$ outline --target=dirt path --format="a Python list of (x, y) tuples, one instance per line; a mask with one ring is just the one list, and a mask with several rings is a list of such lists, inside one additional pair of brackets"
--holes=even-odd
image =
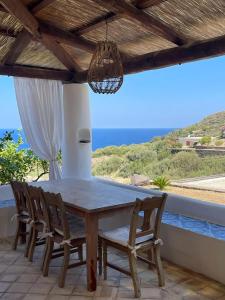
[[(225, 191), (224, 193), (211, 191), (207, 191), (195, 189), (179, 187), (177, 187), (170, 186), (166, 188), (165, 192), (168, 192), (189, 197), (195, 198), (200, 200), (209, 202), (222, 204), (225, 205)], [(112, 178), (112, 179), (121, 183), (128, 184), (130, 184), (130, 179), (128, 178)], [(144, 186), (144, 188), (154, 188), (154, 186), (150, 185), (148, 186)]]

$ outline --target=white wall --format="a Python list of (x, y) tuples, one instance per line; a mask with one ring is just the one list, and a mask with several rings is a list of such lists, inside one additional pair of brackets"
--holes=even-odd
[(162, 256), (168, 260), (176, 264), (204, 275), (225, 284), (225, 241), (220, 240), (216, 239), (206, 236), (195, 233), (184, 229), (179, 228), (166, 224), (162, 224), (161, 236), (165, 245), (162, 248)]

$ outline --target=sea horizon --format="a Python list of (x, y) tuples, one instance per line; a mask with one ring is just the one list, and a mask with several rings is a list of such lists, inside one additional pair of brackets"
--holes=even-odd
[[(103, 148), (109, 146), (118, 146), (135, 144), (139, 144), (149, 142), (156, 137), (160, 137), (164, 136), (173, 131), (177, 130), (179, 128), (92, 128), (92, 151)], [(22, 136), (25, 141), (21, 148), (24, 149), (30, 147), (26, 142), (24, 134), (22, 129), (8, 128), (0, 128), (0, 139), (4, 134), (4, 132), (9, 131), (14, 131), (13, 136), (15, 142), (18, 138), (18, 134), (20, 131)]]

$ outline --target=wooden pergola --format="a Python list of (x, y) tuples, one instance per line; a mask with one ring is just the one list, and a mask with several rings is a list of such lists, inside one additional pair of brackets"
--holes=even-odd
[(4, 75), (63, 80), (61, 81), (82, 83), (87, 81), (87, 72), (91, 58), (97, 42), (105, 38), (105, 27), (106, 19), (109, 24), (109, 38), (117, 43), (121, 54), (125, 74), (130, 74), (150, 70), (225, 54), (225, 1), (219, 0), (111, 0), (0, 0), (0, 74)]

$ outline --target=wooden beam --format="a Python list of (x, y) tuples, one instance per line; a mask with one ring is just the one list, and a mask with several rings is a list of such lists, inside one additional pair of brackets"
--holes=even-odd
[(54, 41), (49, 36), (42, 34), (41, 33), (39, 27), (39, 23), (37, 19), (33, 16), (23, 4), (20, 0), (0, 0), (7, 10), (18, 19), (23, 25), (38, 41), (42, 42), (45, 47), (51, 51), (70, 71), (79, 71), (81, 70), (77, 63), (76, 63), (71, 56), (58, 44)]
[(42, 0), (40, 1), (32, 6), (33, 7), (29, 7), (30, 11), (35, 15), (40, 11), (52, 4), (52, 3), (57, 0)]
[(0, 0), (0, 4), (2, 4), (3, 5), (5, 9), (7, 9), (11, 15), (15, 16), (32, 35), (36, 38), (40, 38), (39, 27), (38, 21), (37, 21), (23, 4), (20, 0)]
[[(77, 35), (67, 31), (61, 29), (52, 25), (47, 24), (42, 22), (39, 23), (40, 27), (40, 31), (42, 35), (43, 34), (47, 35), (52, 38), (53, 38), (60, 43), (73, 46), (74, 47), (78, 48), (87, 52), (92, 53), (94, 52), (96, 48), (96, 44), (81, 37)], [(125, 53), (120, 51), (120, 54), (123, 59), (125, 59), (129, 56)]]
[[(190, 62), (202, 59), (210, 58), (218, 56), (225, 54), (225, 35), (223, 36), (211, 39), (197, 43), (196, 42), (189, 45), (164, 50), (150, 53), (142, 55), (135, 57), (123, 62), (124, 74), (129, 74), (136, 73), (144, 71), (157, 69), (167, 67), (174, 65), (179, 64)], [(75, 74), (73, 81), (77, 82), (87, 82), (87, 71)]]
[(87, 33), (91, 31), (100, 27), (105, 26), (107, 20), (107, 23), (110, 23), (116, 20), (120, 19), (120, 16), (115, 14), (116, 13), (110, 12), (102, 16), (96, 18), (92, 20), (88, 23), (79, 27), (71, 32), (78, 35), (82, 35)]
[(58, 80), (65, 81), (70, 81), (73, 77), (73, 73), (72, 73), (68, 71), (52, 69), (42, 68), (24, 66), (20, 65), (8, 66), (4, 66), (0, 65), (0, 75), (14, 76), (21, 77), (35, 78), (46, 79)]
[(27, 46), (30, 42), (32, 37), (27, 30), (23, 29), (18, 35), (15, 41), (10, 48), (10, 49), (3, 59), (2, 63), (5, 64), (9, 65), (13, 65), (16, 61), (22, 52)]
[(42, 35), (42, 42), (49, 51), (53, 53), (62, 64), (67, 67), (68, 70), (72, 72), (77, 72), (82, 71), (82, 70), (78, 64), (75, 61), (65, 50), (60, 44), (53, 39), (46, 35)]
[(186, 43), (186, 41), (181, 35), (177, 33), (165, 23), (163, 21), (159, 20), (130, 4), (124, 0), (116, 0), (112, 1), (104, 0), (93, 0), (97, 3), (103, 7), (132, 21), (139, 23), (140, 25), (154, 34), (160, 36), (165, 39), (170, 41), (177, 45), (182, 45)]
[[(103, 26), (105, 25), (105, 22), (110, 23), (121, 18), (121, 16), (112, 12), (110, 12), (102, 16), (96, 18), (92, 20), (88, 23), (72, 31), (72, 32), (77, 34), (80, 35), (85, 34), (93, 30)], [(131, 3), (137, 8), (140, 9), (145, 9), (159, 4), (169, 0), (136, 0)]]
[(9, 13), (8, 12), (0, 3), (0, 11), (5, 13)]
[(95, 43), (89, 41), (83, 38), (69, 32), (43, 22), (39, 22), (40, 30), (40, 32), (52, 37), (59, 42), (65, 44), (73, 46), (88, 52), (93, 53), (95, 49)]
[(132, 4), (137, 8), (142, 9), (146, 9), (153, 6), (156, 6), (164, 2), (169, 1), (167, 0), (135, 0), (131, 2), (133, 3)]

